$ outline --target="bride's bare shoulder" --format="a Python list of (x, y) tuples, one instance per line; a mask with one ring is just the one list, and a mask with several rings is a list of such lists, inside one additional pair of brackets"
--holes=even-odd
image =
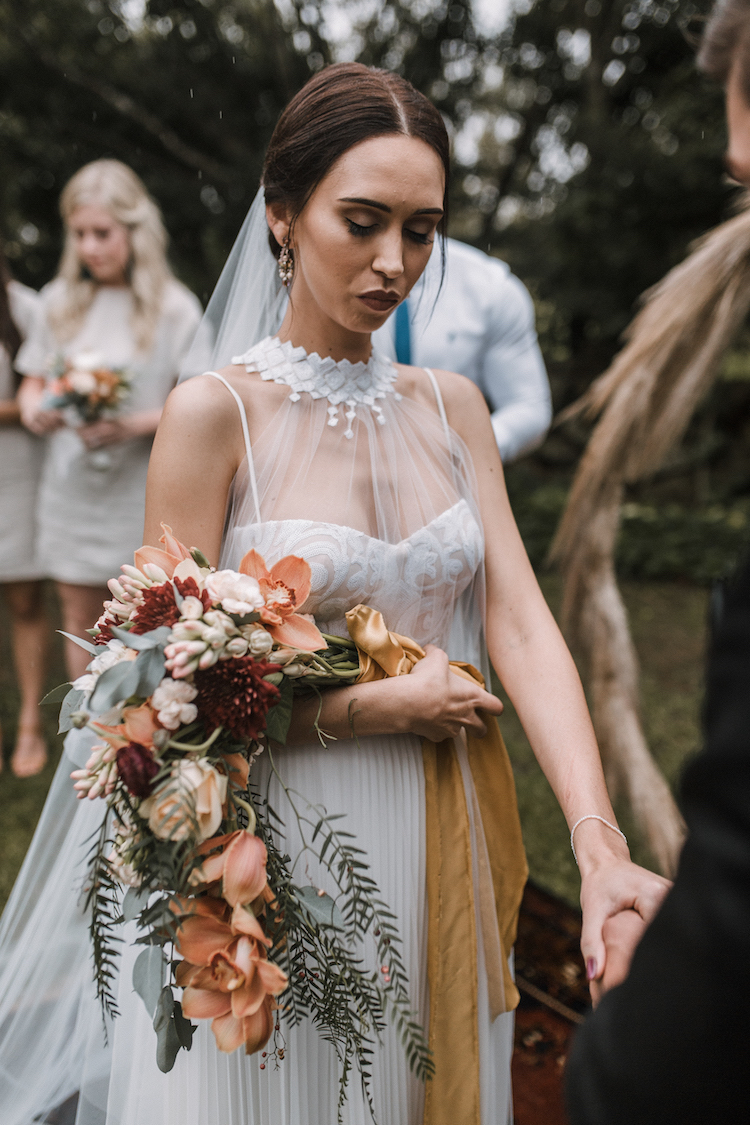
[[(468, 378), (460, 374), (440, 369), (431, 369), (436, 379), (450, 422), (454, 428), (458, 428), (457, 423), (465, 418), (476, 418), (477, 412), (488, 416), (488, 411), (484, 397), (478, 387)], [(399, 379), (398, 389), (408, 396), (426, 405), (435, 409), (435, 392), (426, 370), (420, 367), (398, 365)]]

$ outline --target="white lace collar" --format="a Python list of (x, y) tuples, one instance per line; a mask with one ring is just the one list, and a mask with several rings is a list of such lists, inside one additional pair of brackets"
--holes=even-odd
[(338, 362), (329, 357), (322, 358), (316, 353), (308, 353), (301, 347), (294, 347), (289, 340), (282, 343), (275, 337), (267, 337), (255, 345), (244, 355), (232, 358), (232, 363), (245, 365), (247, 371), (257, 371), (263, 380), (289, 386), (291, 401), (297, 402), (303, 392), (315, 399), (326, 398), (330, 404), (328, 426), (336, 427), (339, 421), (338, 410), (340, 403), (349, 407), (345, 413), (348, 424), (344, 437), (353, 438), (352, 422), (356, 415), (355, 407), (360, 406), (371, 408), (379, 424), (385, 424), (385, 419), (377, 400), (382, 399), (389, 393), (401, 398), (394, 388), (398, 373), (392, 362), (385, 356), (374, 350), (368, 362), (352, 363), (345, 359)]

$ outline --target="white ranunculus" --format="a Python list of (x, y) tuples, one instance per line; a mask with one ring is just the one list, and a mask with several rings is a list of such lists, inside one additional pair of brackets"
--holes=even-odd
[(135, 650), (128, 648), (121, 640), (115, 639), (108, 643), (101, 655), (95, 657), (88, 666), (88, 671), (97, 676), (123, 660), (135, 660), (138, 654)]
[(68, 378), (71, 386), (74, 391), (79, 394), (85, 396), (92, 394), (97, 390), (97, 380), (91, 372), (83, 370), (75, 370), (69, 373)]
[(197, 694), (197, 689), (191, 684), (183, 680), (175, 680), (166, 676), (155, 690), (151, 698), (151, 705), (157, 713), (157, 718), (162, 725), (169, 730), (177, 730), (181, 725), (185, 725), (193, 721), (197, 716), (197, 708), (192, 701)]
[(209, 575), (204, 582), (212, 601), (219, 602), (227, 613), (248, 614), (263, 607), (265, 603), (257, 579), (229, 570), (223, 570)]

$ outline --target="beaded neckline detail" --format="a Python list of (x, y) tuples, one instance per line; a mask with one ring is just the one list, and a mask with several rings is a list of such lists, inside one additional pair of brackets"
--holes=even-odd
[(346, 405), (345, 417), (348, 423), (344, 436), (351, 439), (353, 435), (352, 423), (356, 416), (356, 407), (367, 407), (372, 410), (379, 424), (385, 424), (385, 418), (378, 401), (393, 393), (398, 400), (402, 397), (394, 388), (398, 373), (392, 362), (385, 356), (374, 350), (369, 361), (352, 364), (349, 360), (335, 361), (330, 357), (322, 358), (316, 353), (308, 353), (301, 347), (294, 347), (289, 340), (282, 343), (275, 337), (267, 337), (255, 345), (244, 355), (232, 358), (232, 363), (244, 365), (247, 371), (256, 371), (263, 380), (286, 385), (290, 388), (290, 400), (296, 403), (304, 392), (314, 399), (328, 399), (328, 426), (338, 426), (340, 405)]

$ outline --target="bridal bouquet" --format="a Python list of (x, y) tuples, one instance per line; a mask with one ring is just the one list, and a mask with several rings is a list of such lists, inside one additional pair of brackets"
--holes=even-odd
[(127, 396), (131, 388), (131, 380), (122, 368), (110, 369), (104, 365), (97, 353), (82, 353), (68, 359), (58, 355), (52, 370), (53, 377), (47, 388), (45, 403), (46, 408), (62, 410), (68, 424), (74, 427), (95, 422), (106, 416), (112, 416)]
[[(194, 1019), (209, 1019), (220, 1050), (257, 1052), (274, 1036), (270, 1057), (277, 1062), (285, 1057), (281, 1015), (293, 1023), (310, 1016), (340, 1054), (342, 1106), (352, 1062), (356, 1060), (366, 1089), (372, 1036), (380, 1033), (389, 1009), (415, 1072), (426, 1078), (432, 1066), (421, 1028), (411, 1015), (394, 919), (369, 876), (362, 852), (324, 809), (298, 808), (274, 765), (272, 743), (285, 743), (295, 694), (320, 695), (321, 688), (354, 681), (361, 671), (354, 642), (321, 634), (311, 617), (298, 613), (310, 593), (310, 566), (292, 555), (269, 567), (256, 551), (249, 551), (236, 571), (213, 571), (200, 551), (187, 549), (164, 527), (163, 549), (144, 547), (109, 587), (113, 596), (91, 633), (94, 643), (73, 638), (93, 655), (86, 674), (46, 698), (62, 702), (60, 730), (87, 727), (99, 738), (85, 766), (72, 774), (79, 797), (104, 801), (106, 811), (91, 856), (87, 885), (97, 989), (106, 1015), (117, 1016), (115, 995), (117, 926), (135, 920), (143, 948), (134, 965), (133, 984), (154, 1019), (159, 1067), (170, 1070), (181, 1047), (190, 1050)], [(283, 851), (283, 818), (253, 782), (251, 766), (263, 749), (303, 835), (303, 849), (315, 854), (338, 888), (335, 900), (320, 888), (296, 883), (292, 858)], [(374, 935), (379, 967), (368, 972), (356, 947), (368, 932)]]

